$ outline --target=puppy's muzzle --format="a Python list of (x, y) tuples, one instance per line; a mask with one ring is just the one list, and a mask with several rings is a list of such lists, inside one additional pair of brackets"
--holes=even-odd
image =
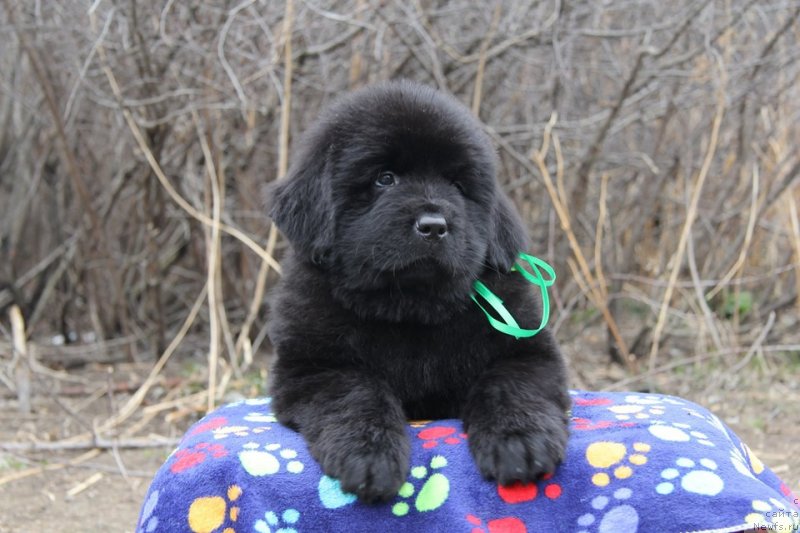
[(417, 235), (422, 238), (429, 241), (438, 241), (446, 237), (448, 233), (448, 229), (447, 220), (441, 214), (433, 213), (423, 213), (416, 218), (414, 229)]

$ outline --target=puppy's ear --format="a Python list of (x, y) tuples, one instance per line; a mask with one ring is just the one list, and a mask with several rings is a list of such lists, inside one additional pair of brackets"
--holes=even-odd
[(519, 253), (527, 250), (529, 242), (525, 228), (516, 210), (508, 197), (500, 191), (497, 195), (491, 212), (489, 242), (487, 253), (487, 261), (490, 266), (502, 272), (508, 272), (513, 265)]
[(285, 235), (297, 252), (317, 262), (322, 260), (333, 245), (334, 219), (334, 208), (332, 200), (329, 154), (322, 153), (300, 158), (289, 170), (287, 176), (269, 187), (267, 192), (269, 215), (277, 226)]

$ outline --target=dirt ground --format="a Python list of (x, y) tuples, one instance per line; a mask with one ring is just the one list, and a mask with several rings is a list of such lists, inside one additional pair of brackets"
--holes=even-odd
[[(0, 451), (0, 533), (72, 532), (77, 531), (134, 532), (139, 509), (153, 475), (173, 447), (167, 446), (92, 452), (86, 449), (39, 451)], [(760, 381), (749, 379), (720, 384), (717, 373), (695, 371), (659, 377), (659, 391), (679, 395), (708, 407), (722, 418), (750, 445), (754, 452), (795, 490), (800, 490), (800, 391), (795, 372), (775, 373), (769, 385), (753, 386)], [(98, 424), (116, 412), (130, 393), (96, 394), (87, 397), (91, 391), (101, 391), (104, 383), (133, 383), (144, 378), (150, 366), (144, 363), (139, 365), (92, 366), (79, 371), (88, 390), (86, 395), (76, 394), (73, 385), (71, 395), (46, 395), (42, 389), (34, 401), (34, 413), (23, 417), (16, 412), (16, 400), (0, 396), (0, 443), (20, 443), (58, 441), (84, 432), (93, 424)], [(576, 348), (567, 344), (564, 348), (575, 369), (573, 387), (597, 389), (614, 388), (625, 373), (600, 356), (582, 357)], [(189, 424), (201, 416), (202, 404), (194, 405), (178, 401), (174, 408), (164, 410), (137, 430), (136, 437), (142, 440), (164, 438), (176, 441)], [(154, 387), (155, 397), (186, 396), (201, 389), (201, 381), (190, 376), (198, 367), (183, 361), (180, 365), (168, 366), (164, 379), (174, 387)], [(262, 369), (252, 378), (233, 385), (245, 396), (259, 394), (254, 384), (264, 374)], [(625, 390), (641, 390), (642, 382), (631, 382)], [(158, 403), (161, 398), (149, 398), (144, 406)]]

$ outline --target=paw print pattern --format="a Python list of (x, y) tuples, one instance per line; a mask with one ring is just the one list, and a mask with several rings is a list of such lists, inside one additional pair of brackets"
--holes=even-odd
[(612, 412), (618, 420), (643, 419), (648, 419), (652, 417), (659, 417), (665, 413), (665, 409), (663, 406), (655, 405), (650, 406), (633, 404), (622, 404), (609, 407), (608, 410)]
[(632, 533), (637, 531), (639, 520), (638, 514), (634, 507), (624, 502), (632, 496), (632, 490), (628, 488), (620, 488), (613, 492), (613, 499), (603, 495), (597, 496), (591, 500), (592, 511), (584, 514), (578, 518), (577, 523), (580, 529), (578, 533), (589, 533), (592, 529), (598, 533)]
[(195, 533), (209, 533), (216, 531), (228, 521), (229, 525), (220, 531), (224, 533), (235, 533), (233, 527), (237, 522), (240, 509), (235, 504), (242, 494), (242, 489), (236, 485), (232, 485), (227, 489), (226, 498), (216, 496), (196, 498), (190, 506), (187, 519), (191, 531)]
[(243, 450), (238, 455), (240, 462), (245, 470), (252, 476), (263, 476), (276, 474), (281, 470), (282, 464), (285, 460), (285, 470), (290, 473), (295, 474), (301, 473), (304, 469), (304, 464), (296, 459), (297, 455), (297, 451), (287, 448), (281, 448), (281, 445), (276, 443), (265, 445), (261, 451), (258, 443), (252, 442), (243, 445)]
[(243, 418), (245, 421), (255, 423), (276, 423), (277, 419), (272, 413), (256, 412), (251, 412), (246, 415)]
[[(424, 466), (416, 466), (411, 468), (411, 477), (416, 480), (426, 479), (417, 493), (412, 482), (403, 483), (397, 495), (406, 501), (416, 494), (413, 504), (415, 509), (419, 512), (433, 511), (441, 507), (448, 498), (450, 486), (448, 478), (440, 472), (435, 472), (429, 475), (429, 469)], [(393, 505), (392, 511), (395, 516), (404, 516), (408, 514), (411, 508), (408, 502), (401, 501)], [(430, 470), (438, 470), (448, 466), (445, 456), (437, 455), (430, 460)]]
[(341, 490), (340, 480), (324, 475), (320, 479), (318, 486), (318, 494), (321, 502), (326, 509), (335, 509), (346, 506), (355, 502), (357, 498), (356, 494), (347, 493)]
[[(512, 504), (521, 503), (535, 500), (539, 495), (539, 485), (535, 483), (524, 483), (516, 482), (506, 486), (500, 485), (497, 488), (499, 497), (507, 503)], [(549, 482), (544, 485), (542, 494), (549, 499), (556, 499), (560, 497), (562, 493), (562, 487), (557, 483)], [(547, 474), (542, 477), (542, 482), (546, 482), (552, 478), (552, 474)]]
[(581, 431), (591, 431), (615, 427), (631, 427), (635, 425), (633, 422), (617, 422), (606, 420), (602, 420), (595, 422), (589, 419), (578, 417), (574, 417), (570, 420), (572, 421), (571, 429)]
[[(260, 519), (255, 522), (254, 528), (257, 533), (297, 533), (297, 531), (293, 526), (300, 520), (300, 512), (295, 509), (291, 508), (285, 510), (279, 517), (275, 512), (271, 511), (265, 512), (264, 519)], [(279, 527), (282, 523), (290, 527)]]
[[(691, 493), (709, 496), (714, 496), (720, 493), (724, 487), (724, 482), (720, 476), (715, 473), (717, 466), (716, 462), (711, 459), (703, 458), (699, 460), (699, 465), (692, 459), (681, 457), (675, 461), (677, 468), (667, 468), (661, 472), (661, 478), (665, 480), (655, 487), (656, 492), (662, 495), (672, 494), (678, 483), (683, 490)], [(680, 469), (692, 469), (682, 474)]]
[(468, 436), (464, 433), (456, 433), (456, 428), (448, 426), (436, 426), (424, 429), (417, 434), (419, 438), (425, 441), (421, 446), (426, 449), (435, 447), (442, 442), (449, 445), (454, 445), (462, 443)]
[(189, 432), (189, 436), (193, 436), (210, 430), (214, 430), (227, 424), (228, 420), (224, 417), (218, 416), (217, 417), (213, 417), (197, 425)]
[(648, 428), (649, 433), (660, 440), (671, 442), (688, 442), (693, 440), (702, 445), (712, 447), (715, 445), (706, 434), (696, 430), (693, 430), (691, 425), (683, 423), (665, 423), (661, 421), (654, 421)]
[(598, 469), (608, 470), (609, 472), (597, 472), (592, 477), (592, 483), (597, 486), (602, 487), (609, 485), (612, 476), (620, 480), (626, 479), (632, 476), (634, 467), (643, 465), (647, 463), (647, 454), (651, 448), (649, 444), (638, 442), (632, 444), (634, 453), (628, 454), (628, 450), (625, 444), (611, 441), (598, 441), (589, 445), (586, 450), (586, 458), (590, 465)]
[(642, 394), (630, 394), (625, 396), (624, 401), (629, 404), (648, 405), (653, 406), (657, 405), (662, 406), (665, 404), (680, 406), (685, 405), (685, 402), (672, 398)]
[(603, 406), (610, 405), (614, 402), (609, 398), (597, 397), (595, 398), (575, 398), (573, 401), (574, 404), (578, 406)]
[(159, 491), (155, 489), (148, 497), (142, 509), (141, 518), (137, 529), (137, 533), (151, 533), (156, 530), (158, 523), (158, 518), (153, 514), (159, 498)]
[(251, 434), (256, 435), (267, 431), (272, 428), (264, 426), (251, 428), (247, 426), (223, 426), (213, 430), (213, 435), (216, 440), (225, 439), (229, 437), (249, 437)]
[(244, 405), (255, 407), (259, 407), (271, 404), (273, 398), (269, 397), (262, 398), (257, 398), (245, 399), (230, 403), (224, 406), (223, 409), (226, 409), (238, 407)]
[(502, 533), (527, 533), (527, 529), (524, 523), (519, 519), (515, 517), (506, 517), (489, 521), (484, 528), (482, 520), (474, 515), (467, 515), (466, 518), (468, 522), (474, 526), (470, 533)]
[(175, 461), (170, 467), (171, 473), (180, 473), (192, 468), (202, 463), (209, 458), (219, 458), (227, 456), (227, 452), (225, 448), (218, 444), (212, 444), (205, 442), (201, 442), (189, 448), (176, 451), (174, 455)]
[(751, 505), (752, 511), (744, 517), (744, 521), (753, 529), (780, 531), (797, 531), (800, 527), (800, 520), (796, 512), (789, 511), (787, 505), (774, 498), (770, 498), (768, 502), (763, 500), (753, 500)]
[(733, 465), (739, 473), (748, 477), (753, 478), (764, 471), (764, 464), (760, 461), (746, 444), (741, 443), (741, 450), (737, 447), (732, 447), (730, 454), (730, 458)]

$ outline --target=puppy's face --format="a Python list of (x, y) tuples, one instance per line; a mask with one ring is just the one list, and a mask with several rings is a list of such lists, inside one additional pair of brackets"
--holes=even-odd
[(390, 83), (358, 91), (335, 104), (304, 137), (302, 145), (287, 178), (275, 189), (271, 215), (299, 253), (313, 260), (337, 280), (335, 292), (343, 303), (370, 315), (399, 320), (429, 316), (426, 310), (433, 306), (437, 316), (469, 300), (472, 283), (485, 268), (507, 270), (517, 252), (525, 246), (525, 234), (512, 207), (496, 185), (494, 151), (477, 121), (457, 102), (429, 88), (407, 83)]
[(351, 138), (345, 133), (340, 137), (343, 147), (334, 163), (334, 208), (336, 212), (332, 260), (347, 286), (358, 289), (396, 288), (400, 290), (466, 290), (482, 269), (488, 247), (489, 219), (494, 190), (491, 158), (482, 160), (470, 153), (470, 146), (455, 133), (446, 131), (448, 122), (416, 108), (404, 111), (403, 116), (363, 114), (358, 122), (365, 125), (380, 118), (380, 123), (360, 128), (358, 139)]

